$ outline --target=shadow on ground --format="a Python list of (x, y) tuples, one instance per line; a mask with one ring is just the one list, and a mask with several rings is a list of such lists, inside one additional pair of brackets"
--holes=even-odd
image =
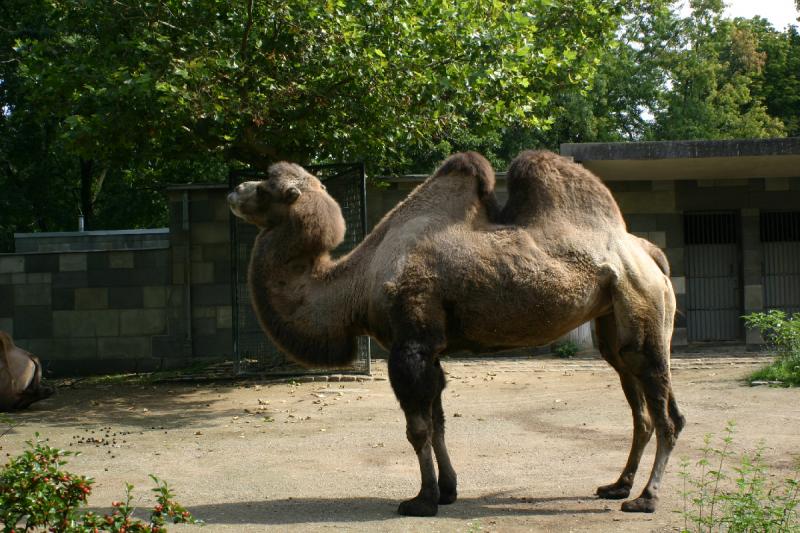
[(13, 413), (15, 419), (21, 424), (40, 424), (61, 427), (71, 427), (77, 425), (121, 425), (144, 429), (154, 427), (169, 429), (185, 428), (200, 424), (207, 425), (215, 419), (228, 418), (242, 413), (241, 408), (232, 407), (221, 410), (217, 404), (230, 401), (224, 397), (233, 388), (229, 386), (217, 386), (200, 388), (183, 385), (145, 385), (110, 385), (75, 388), (61, 387), (53, 397), (33, 405), (29, 409)]
[[(403, 518), (396, 511), (399, 501), (391, 499), (375, 498), (292, 498), (270, 501), (224, 503), (189, 506), (193, 515), (209, 524), (250, 524), (283, 525), (320, 522), (335, 523), (348, 523), (395, 520)], [(575, 503), (595, 501), (586, 497), (516, 498), (499, 495), (491, 495), (478, 498), (462, 498), (452, 505), (439, 507), (439, 518), (469, 519), (502, 516), (538, 516), (604, 514), (612, 512), (598, 499), (592, 509), (575, 508)]]

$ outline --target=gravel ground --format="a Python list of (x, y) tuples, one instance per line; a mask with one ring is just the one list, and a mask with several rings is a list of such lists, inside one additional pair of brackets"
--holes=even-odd
[[(614, 481), (627, 457), (631, 428), (631, 415), (614, 372), (600, 360), (512, 359), (448, 360), (449, 385), (445, 392), (449, 449), (459, 477), (459, 501), (440, 508), (437, 518), (402, 518), (395, 513), (398, 502), (417, 493), (419, 476), (415, 455), (405, 438), (403, 417), (386, 378), (385, 364), (376, 361), (373, 378), (365, 381), (290, 383), (240, 382), (87, 385), (79, 383), (15, 416), (22, 424), (0, 440), (0, 454), (18, 454), (37, 431), (55, 446), (82, 452), (66, 468), (97, 480), (90, 502), (93, 511), (104, 511), (123, 494), (125, 481), (135, 484), (135, 502), (145, 508), (152, 503), (150, 473), (168, 481), (180, 501), (208, 523), (203, 531), (492, 531), (673, 531), (682, 527), (679, 465), (681, 456), (697, 460), (705, 433), (721, 434), (728, 419), (737, 421), (736, 451), (751, 450), (764, 440), (764, 458), (777, 480), (789, 473), (800, 446), (800, 390), (747, 386), (742, 379), (765, 359), (728, 355), (721, 357), (681, 357), (673, 360), (673, 379), (678, 401), (688, 420), (664, 479), (659, 510), (651, 515), (621, 513), (618, 502), (594, 498), (595, 486)], [(634, 490), (641, 490), (650, 469), (655, 445), (649, 445)], [(193, 531), (197, 526), (174, 526), (171, 531)]]

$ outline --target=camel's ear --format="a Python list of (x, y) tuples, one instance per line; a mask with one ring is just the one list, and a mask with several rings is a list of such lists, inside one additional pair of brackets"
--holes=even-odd
[(284, 193), (284, 200), (287, 204), (291, 204), (295, 202), (301, 195), (301, 191), (296, 187), (292, 186), (288, 187)]

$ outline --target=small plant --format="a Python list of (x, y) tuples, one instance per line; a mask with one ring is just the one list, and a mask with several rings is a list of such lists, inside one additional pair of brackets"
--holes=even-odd
[(753, 373), (748, 379), (751, 383), (755, 381), (776, 381), (788, 386), (800, 386), (800, 314), (788, 315), (782, 311), (776, 310), (771, 310), (766, 313), (752, 313), (743, 317), (747, 327), (758, 329), (770, 349), (776, 353), (777, 357), (772, 364)]
[(556, 355), (563, 358), (570, 358), (576, 355), (579, 350), (579, 346), (574, 342), (569, 340), (564, 342), (557, 344), (553, 350)]
[(29, 449), (11, 460), (0, 472), (0, 523), (5, 533), (11, 533), (18, 530), (18, 524), (23, 524), (19, 530), (43, 529), (62, 532), (99, 532), (126, 533), (145, 532), (155, 533), (166, 531), (164, 526), (167, 521), (174, 523), (197, 523), (190, 513), (172, 499), (173, 495), (165, 482), (151, 476), (156, 484), (157, 504), (151, 513), (149, 523), (132, 518), (131, 494), (132, 486), (126, 485), (126, 498), (124, 502), (112, 502), (113, 512), (102, 516), (90, 512), (82, 515), (78, 509), (86, 503), (94, 481), (90, 478), (73, 474), (62, 469), (67, 462), (65, 458), (77, 454), (48, 446), (37, 434), (36, 442), (28, 441)]
[(712, 444), (712, 435), (705, 435), (701, 458), (695, 463), (700, 470), (699, 476), (694, 476), (689, 472), (690, 462), (686, 459), (682, 459), (680, 476), (683, 480), (683, 510), (679, 511), (684, 519), (683, 532), (712, 532), (716, 531), (739, 532), (761, 531), (778, 532), (798, 531), (800, 527), (797, 510), (800, 499), (798, 492), (800, 485), (800, 467), (796, 468), (794, 477), (786, 479), (781, 483), (771, 481), (768, 469), (762, 458), (763, 445), (751, 454), (742, 454), (738, 466), (731, 467), (727, 464), (734, 455), (732, 448), (736, 424), (730, 421), (725, 428), (725, 435), (718, 446)]

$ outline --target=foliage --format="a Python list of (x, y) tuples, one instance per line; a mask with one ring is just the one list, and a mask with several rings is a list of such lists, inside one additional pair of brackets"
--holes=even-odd
[(568, 4), (546, 0), (474, 2), (463, 0), (405, 0), (370, 3), (369, 10), (356, 0), (246, 2), (151, 0), (65, 2), (58, 0), (5, 0), (0, 7), (0, 188), (11, 193), (0, 199), (0, 232), (74, 230), (79, 212), (89, 228), (113, 228), (125, 223), (140, 227), (166, 220), (160, 188), (165, 182), (223, 180), (228, 166), (244, 163), (261, 167), (278, 159), (311, 162), (364, 160), (375, 173), (407, 170), (414, 164), (429, 167), (453, 150), (464, 147), (489, 148), (505, 127), (544, 129), (553, 119), (552, 96), (571, 88), (587, 88), (603, 51), (613, 40), (624, 12), (638, 0), (577, 0)]
[(574, 342), (569, 340), (564, 342), (558, 343), (553, 350), (556, 355), (563, 358), (570, 358), (576, 355), (579, 350), (579, 346)]
[(689, 470), (689, 459), (682, 459), (680, 476), (683, 480), (683, 531), (711, 532), (716, 531), (740, 532), (759, 531), (782, 532), (797, 531), (800, 525), (797, 509), (800, 502), (800, 466), (795, 468), (794, 476), (779, 482), (771, 481), (769, 471), (763, 460), (763, 445), (751, 454), (742, 454), (738, 466), (728, 466), (734, 455), (732, 448), (736, 424), (730, 421), (725, 428), (725, 435), (717, 446), (712, 443), (712, 435), (705, 435), (701, 458), (695, 464), (700, 470), (699, 475), (693, 475)]
[(762, 97), (754, 93), (754, 87), (764, 68), (765, 57), (757, 48), (754, 34), (748, 24), (723, 18), (724, 4), (722, 0), (694, 0), (691, 4), (692, 12), (689, 17), (677, 21), (671, 32), (671, 42), (657, 54), (667, 75), (668, 89), (662, 93), (655, 115), (654, 139), (715, 139), (777, 137), (786, 134), (782, 122), (769, 114)]
[(781, 120), (785, 126), (787, 136), (800, 136), (800, 34), (796, 25), (788, 27), (783, 32), (775, 31), (764, 19), (755, 19), (751, 21), (740, 21), (741, 24), (750, 26), (757, 39), (759, 51), (765, 55), (765, 63), (754, 92), (764, 99), (769, 114)]
[(763, 380), (772, 381), (779, 381), (788, 386), (800, 386), (800, 314), (788, 315), (784, 312), (779, 310), (771, 310), (766, 313), (752, 313), (744, 317), (745, 325), (749, 328), (754, 328), (758, 329), (770, 349), (775, 351), (777, 358), (771, 365), (757, 371), (749, 377), (749, 381)]
[(76, 532), (104, 531), (111, 532), (149, 532), (154, 533), (167, 530), (163, 527), (168, 521), (174, 523), (195, 523), (195, 520), (187, 510), (173, 500), (174, 496), (165, 482), (151, 476), (156, 485), (153, 490), (156, 494), (157, 503), (151, 512), (149, 522), (145, 523), (132, 517), (131, 495), (132, 485), (126, 485), (126, 497), (124, 502), (112, 502), (113, 512), (102, 516), (92, 513), (80, 514), (79, 509), (86, 501), (91, 492), (92, 479), (64, 471), (63, 467), (67, 462), (65, 458), (76, 454), (50, 447), (37, 436), (36, 442), (28, 441), (28, 448), (19, 456), (13, 458), (0, 472), (0, 524), (4, 525), (4, 532), (13, 532), (21, 521), (25, 531), (36, 528), (48, 528), (53, 531)]
[(124, 3), (89, 2), (73, 4), (42, 0), (32, 3), (19, 1), (10, 8), (12, 21), (37, 16), (33, 32), (18, 24), (10, 60), (17, 83), (25, 90), (27, 107), (54, 118), (56, 133), (68, 152), (103, 168), (133, 153), (171, 143), (176, 149), (222, 152), (226, 158), (259, 165), (285, 158), (302, 162), (366, 158), (371, 163), (398, 165), (407, 151), (434, 144), (462, 132), (488, 131), (511, 122), (537, 128), (549, 121), (549, 96), (566, 87), (585, 84), (596, 67), (597, 51), (612, 39), (627, 2), (619, 0), (577, 0), (569, 5), (545, 0), (480, 3), (462, 0), (405, 0), (373, 3), (369, 10), (353, 0), (232, 3), (215, 0), (193, 2), (132, 0)]
[(484, 153), (500, 169), (522, 149), (542, 146), (558, 150), (559, 143), (656, 139), (759, 137), (800, 133), (800, 38), (794, 26), (778, 32), (762, 19), (724, 19), (721, 0), (693, 0), (691, 16), (681, 18), (674, 10), (675, 0), (525, 0), (521, 1), (403, 0), (364, 3), (353, 0), (309, 1), (144, 0), (65, 2), (61, 0), (5, 0), (0, 3), (0, 201), (0, 250), (10, 250), (12, 232), (75, 230), (80, 212), (89, 229), (154, 226), (166, 222), (166, 206), (161, 189), (169, 182), (223, 181), (229, 167), (245, 164), (261, 167), (280, 158), (302, 163), (364, 160), (370, 174), (427, 171), (453, 151), (471, 149)]

